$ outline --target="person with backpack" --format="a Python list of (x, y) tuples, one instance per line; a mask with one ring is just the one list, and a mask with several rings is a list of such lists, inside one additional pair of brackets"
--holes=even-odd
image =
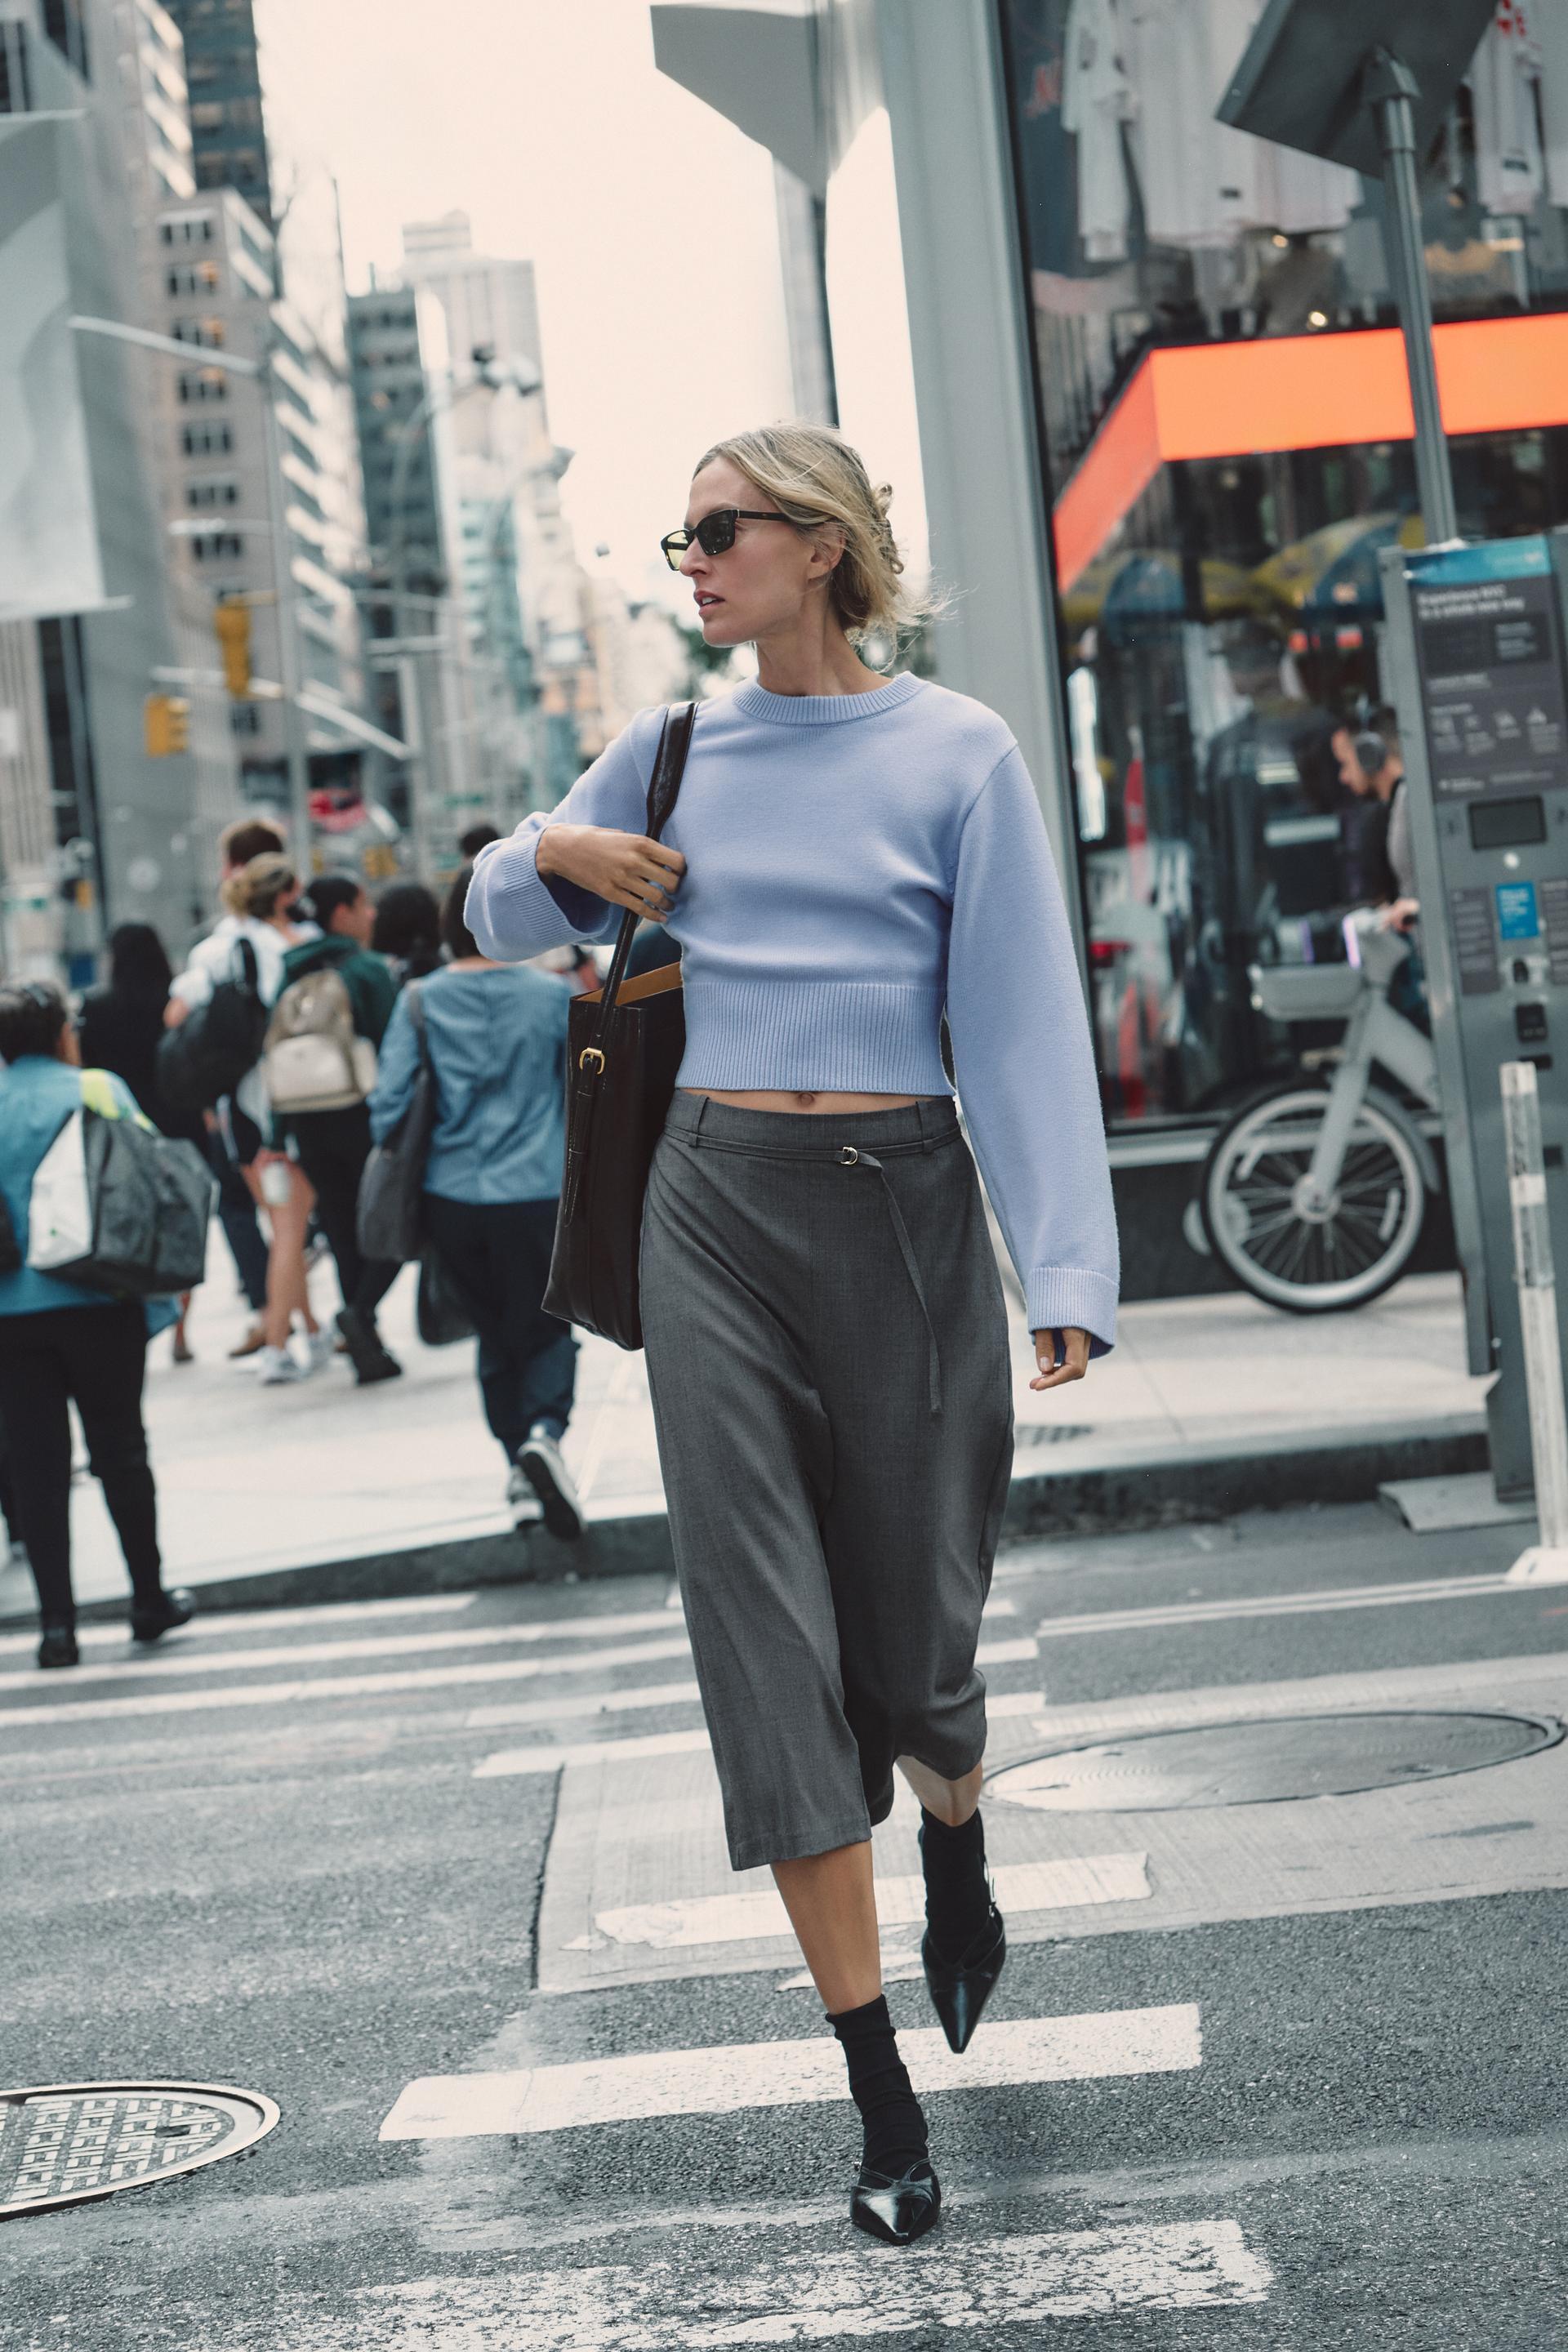
[(458, 873), (443, 908), (443, 938), (450, 960), (444, 970), (403, 990), (387, 1033), (369, 1121), (378, 1144), (389, 1138), (413, 1100), (423, 1051), (433, 1071), (437, 1105), (423, 1173), (423, 1229), (479, 1335), (478, 1376), (487, 1422), (508, 1463), (507, 1498), (519, 1520), (542, 1515), (550, 1532), (570, 1541), (583, 1533), (582, 1509), (560, 1449), (574, 1398), (576, 1342), (574, 1332), (542, 1307), (564, 1162), (564, 1073), (571, 989), (563, 979), (526, 966), (505, 966), (482, 954), (462, 915), (472, 866)]
[(304, 899), (321, 936), (289, 949), (284, 958), (282, 987), (273, 1009), (262, 1066), (276, 1128), (290, 1136), (300, 1164), (315, 1190), (318, 1218), (335, 1260), (342, 1302), (336, 1322), (361, 1386), (397, 1377), (403, 1367), (380, 1339), (375, 1312), (400, 1269), (396, 1261), (363, 1259), (357, 1240), (357, 1202), (361, 1178), (372, 1147), (368, 1101), (376, 1076), (376, 1055), (396, 1001), (396, 982), (385, 960), (369, 948), (377, 913), (366, 891), (353, 876), (338, 873), (315, 877)]
[(69, 1506), (73, 1451), (68, 1406), (74, 1401), (132, 1581), (130, 1628), (133, 1641), (149, 1645), (190, 1619), (196, 1604), (189, 1591), (164, 1589), (157, 1535), (156, 1496), (140, 1405), (149, 1331), (174, 1319), (168, 1302), (122, 1297), (38, 1270), (28, 1263), (35, 1178), (67, 1123), (89, 1094), (110, 1117), (136, 1118), (135, 1099), (121, 1079), (107, 1072), (82, 1073), (78, 1039), (62, 992), (47, 982), (0, 983), (0, 1413), (6, 1433), (14, 1531), (25, 1544), (38, 1594), (41, 1626), (38, 1665), (48, 1670), (79, 1664), (71, 1575)]
[[(260, 1016), (270, 1012), (282, 988), (286, 951), (311, 936), (290, 914), (300, 888), (291, 861), (280, 852), (268, 850), (226, 877), (219, 892), (231, 920), (201, 943), (172, 992), (165, 1021), (174, 1029), (216, 1012), (221, 991), (237, 1009), (249, 1003), (257, 1017), (254, 1059), (217, 1104), (218, 1120), (253, 1197), (267, 1211), (271, 1232), (258, 1378), (265, 1386), (304, 1380), (327, 1361), (333, 1343), (317, 1321), (309, 1298), (304, 1241), (314, 1204), (314, 1191), (302, 1167), (272, 1139), (270, 1106), (261, 1064), (267, 1025)], [(303, 1326), (308, 1353), (303, 1363), (290, 1351), (289, 1341), (296, 1315)]]
[[(251, 1323), (228, 1355), (235, 1361), (257, 1355), (266, 1344), (265, 1314), (269, 1246), (259, 1223), (257, 1202), (231, 1147), (233, 1124), (221, 1120), (216, 1108), (203, 1104), (200, 1113), (207, 1160), (218, 1183), (218, 1214), (242, 1291), (251, 1309)], [(205, 995), (208, 982), (192, 977), (200, 971), (225, 975), (231, 968), (239, 919), (226, 910), (192, 950), (186, 967), (171, 982), (168, 996), (192, 1003)], [(253, 815), (235, 821), (218, 835), (219, 885), (242, 870), (253, 856), (284, 851), (285, 836), (280, 827), (269, 819)]]

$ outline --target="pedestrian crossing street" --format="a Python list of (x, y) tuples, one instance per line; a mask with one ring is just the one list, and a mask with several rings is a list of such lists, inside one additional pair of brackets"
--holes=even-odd
[[(371, 1721), (422, 1740), (421, 1760), (492, 1813), (501, 1840), (515, 1783), (553, 1772), (559, 1782), (537, 1924), (537, 2000), (771, 1969), (777, 1992), (810, 1990), (768, 1873), (730, 1873), (712, 1769), (679, 1608), (594, 1609), (579, 1592), (552, 1596), (560, 1613), (496, 1620), (494, 1597), (465, 1594), (211, 1617), (149, 1657), (130, 1653), (121, 1628), (85, 1628), (83, 1666), (70, 1676), (41, 1678), (26, 1664), (33, 1635), (0, 1635), (0, 1769), (44, 1770), (56, 1746), (78, 1766), (163, 1728), (188, 1758), (259, 1722)], [(1176, 2220), (987, 2234), (984, 2205), (965, 2214), (960, 2182), (943, 2231), (899, 2262), (846, 2237), (837, 2192), (794, 2231), (749, 2232), (744, 2258), (703, 2277), (695, 2317), (684, 2245), (663, 2239), (639, 2261), (512, 2267), (504, 2279), (447, 2275), (356, 2291), (351, 2315), (312, 2326), (315, 2352), (398, 2352), (437, 2340), (444, 2352), (721, 2352), (730, 2346), (964, 2336), (983, 2345), (1003, 2329), (1078, 2316), (1200, 2310), (1268, 2303), (1275, 2262), (1224, 2207)], [(1063, 1818), (995, 1801), (987, 1807), (988, 1845), (1012, 1944), (1485, 1888), (1489, 1849), (1474, 1822), (1495, 1804), (1469, 1778), (1388, 1792), (1360, 1832), (1343, 1810), (1330, 1828), (1281, 1806), (1258, 1828), (1232, 1812)], [(847, 2102), (841, 2057), (805, 2001), (792, 2033), (411, 2076), (364, 2129), (423, 2164), (440, 2144), (497, 2145)], [(1199, 2077), (1206, 2063), (1201, 2003), (1185, 2000), (1068, 2015), (989, 2017), (967, 2053), (955, 2058), (933, 2025), (900, 2032), (912, 2079), (938, 2121), (946, 2094)], [(1040, 1667), (1062, 1625), (1031, 1624), (1005, 1589), (988, 1607), (980, 1654), (991, 1684), (992, 1769), (1049, 1745), (1216, 1713), (1215, 1694), (1184, 1692), (1113, 1707), (1051, 1707)], [(921, 1882), (911, 1871), (914, 1801), (901, 1792), (874, 1843), (887, 1979), (918, 1979)], [(1225, 1692), (1223, 1712), (1285, 1713), (1311, 1702), (1312, 1685), (1290, 1683)], [(1362, 1697), (1421, 1696), (1420, 1675), (1332, 1677)], [(1561, 1853), (1534, 1882), (1527, 1842), (1514, 1838), (1504, 1870), (1508, 1885), (1568, 1880)], [(1498, 1666), (1425, 1669), (1426, 1683), (1453, 1691), (1496, 1685)], [(1544, 1690), (1568, 1691), (1568, 1657), (1521, 1660)], [(1398, 1808), (1425, 1808), (1419, 1834), (1390, 1837)], [(1120, 1611), (1101, 1619), (1108, 1637), (1139, 1614)], [(1371, 1608), (1402, 1597), (1388, 1587), (1360, 1597)], [(494, 1700), (496, 1685), (520, 1684), (529, 1696)], [(526, 1744), (495, 1744), (521, 1726)]]

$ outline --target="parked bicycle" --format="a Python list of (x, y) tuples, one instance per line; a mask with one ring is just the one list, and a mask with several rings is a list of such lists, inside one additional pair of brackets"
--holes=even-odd
[(1430, 1040), (1387, 1000), (1389, 988), (1410, 950), (1403, 935), (1382, 928), (1372, 910), (1359, 910), (1344, 920), (1348, 962), (1250, 968), (1254, 1008), (1281, 1023), (1342, 1018), (1347, 1025), (1336, 1068), (1327, 1082), (1294, 1079), (1276, 1084), (1242, 1105), (1217, 1135), (1206, 1159), (1199, 1198), (1204, 1227), (1213, 1252), (1246, 1288), (1266, 1302), (1299, 1314), (1359, 1307), (1389, 1288), (1405, 1270), (1419, 1241), (1428, 1196), (1443, 1185), (1436, 1157), (1407, 1105), (1373, 1077), (1374, 1068), (1392, 1076), (1420, 1106), (1438, 1108), (1436, 1064)]

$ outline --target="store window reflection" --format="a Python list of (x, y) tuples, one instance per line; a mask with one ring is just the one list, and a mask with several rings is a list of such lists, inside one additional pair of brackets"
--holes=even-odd
[[(1384, 699), (1379, 551), (1421, 543), (1402, 361), (1384, 256), (1379, 185), (1219, 125), (1213, 112), (1261, 12), (1262, 0), (1000, 0), (1053, 527), (1069, 743), (1089, 936), (1094, 1024), (1108, 1115), (1120, 1125), (1210, 1116), (1315, 1047), (1253, 1012), (1248, 964), (1338, 955), (1344, 908), (1378, 894), (1365, 799), (1342, 780), (1342, 729)], [(1471, 427), (1453, 441), (1457, 493), (1466, 536), (1509, 536), (1568, 521), (1568, 0), (1505, 0), (1425, 162), (1423, 198), (1442, 368)]]

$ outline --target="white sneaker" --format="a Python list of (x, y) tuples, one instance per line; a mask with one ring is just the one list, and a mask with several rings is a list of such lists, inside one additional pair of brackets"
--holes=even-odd
[(580, 1538), (584, 1531), (584, 1516), (574, 1486), (563, 1461), (558, 1442), (543, 1427), (535, 1427), (517, 1454), (518, 1465), (541, 1502), (546, 1528), (560, 1540), (572, 1541)]
[(309, 1377), (322, 1369), (332, 1360), (335, 1349), (335, 1334), (325, 1327), (321, 1327), (313, 1333), (303, 1334), (306, 1355), (301, 1376)]
[(262, 1385), (296, 1383), (308, 1376), (305, 1370), (286, 1348), (268, 1346), (261, 1350), (257, 1360), (257, 1378)]
[(508, 1475), (505, 1492), (505, 1501), (512, 1515), (514, 1525), (520, 1528), (541, 1522), (543, 1515), (542, 1505), (520, 1466), (514, 1465)]

